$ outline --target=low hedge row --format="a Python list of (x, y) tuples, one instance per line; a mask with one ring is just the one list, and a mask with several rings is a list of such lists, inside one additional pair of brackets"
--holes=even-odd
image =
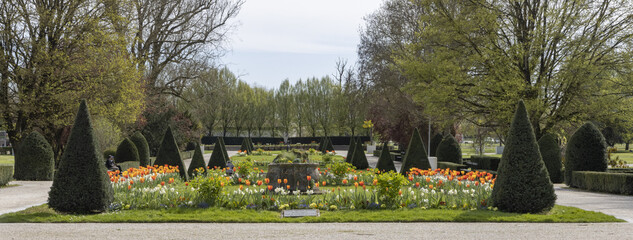
[(13, 166), (9, 165), (0, 165), (0, 186), (4, 186), (5, 185), (12, 180), (13, 172)]
[(608, 167), (607, 172), (614, 173), (629, 173), (633, 174), (633, 168), (609, 168)]
[(116, 163), (122, 168), (119, 170), (124, 171), (125, 171), (129, 169), (130, 168), (139, 168), (140, 164), (140, 162), (138, 161), (125, 161), (127, 162)]
[(572, 179), (571, 186), (587, 190), (594, 191), (611, 193), (633, 195), (633, 174), (625, 173), (594, 172), (592, 171), (572, 171)]
[(470, 160), (466, 160), (464, 161), (469, 161), (477, 164), (478, 165), (474, 168), (485, 170), (497, 171), (499, 163), (501, 159), (501, 158), (497, 157), (485, 156), (471, 156)]
[(459, 170), (466, 169), (467, 167), (466, 165), (449, 162), (445, 162), (439, 161), (441, 162), (437, 162), (437, 168), (441, 169), (445, 169), (448, 168), (452, 170)]

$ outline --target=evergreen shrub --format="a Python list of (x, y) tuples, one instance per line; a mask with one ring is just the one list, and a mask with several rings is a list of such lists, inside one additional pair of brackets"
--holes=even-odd
[(561, 150), (556, 139), (555, 135), (549, 133), (542, 136), (538, 142), (541, 155), (549, 173), (550, 179), (553, 183), (562, 183), (563, 181), (562, 165), (561, 156)]
[(462, 164), (463, 162), (462, 158), (462, 154), (460, 146), (456, 139), (450, 134), (447, 134), (439, 144), (437, 147), (437, 152), (436, 154), (438, 162), (442, 161), (443, 162), (450, 162), (458, 164)]
[(118, 163), (127, 162), (129, 161), (140, 162), (139, 157), (138, 151), (135, 145), (129, 138), (126, 138), (118, 145), (115, 157), (115, 161)]
[(195, 148), (193, 156), (187, 172), (190, 178), (194, 177), (195, 173), (196, 173), (196, 169), (201, 168), (203, 169), (203, 173), (206, 173), (206, 165), (203, 156), (203, 154), (199, 145), (198, 144)]
[[(431, 138), (429, 152), (430, 156), (436, 157), (437, 151), (437, 149), (440, 143), (443, 141), (444, 137), (441, 133), (437, 133), (437, 134), (432, 137), (434, 138)], [(449, 133), (448, 135), (450, 135)]]
[(54, 168), (55, 166), (53, 150), (45, 138), (39, 133), (33, 130), (27, 137), (23, 139), (17, 151), (17, 155), (14, 162), (15, 172), (13, 177), (15, 180), (38, 181), (49, 181), (53, 180)]
[(186, 181), (188, 180), (187, 172), (184, 166), (184, 163), (181, 157), (179, 149), (172, 132), (171, 127), (168, 127), (162, 141), (157, 155), (154, 164), (160, 166), (166, 165), (178, 167), (178, 170), (181, 177)]
[(594, 124), (587, 122), (577, 130), (568, 141), (565, 157), (566, 159), (565, 164), (564, 181), (568, 186), (572, 186), (573, 178), (572, 171), (593, 171), (604, 172), (607, 168), (607, 152), (606, 141), (602, 134)]
[(404, 175), (409, 172), (411, 168), (416, 168), (424, 170), (431, 168), (423, 142), (419, 132), (417, 128), (416, 128), (413, 133), (410, 141), (405, 155), (403, 159), (402, 167), (400, 173)]
[(140, 166), (146, 166), (151, 165), (150, 156), (150, 152), (148, 143), (146, 139), (143, 135), (142, 133), (137, 131), (130, 138), (130, 139), (134, 144), (137, 148), (139, 157)]
[(381, 154), (377, 163), (376, 168), (382, 172), (386, 172), (390, 171), (397, 172), (393, 160), (389, 151), (388, 150), (387, 142), (386, 142), (384, 143), (383, 144), (383, 151), (381, 151)]

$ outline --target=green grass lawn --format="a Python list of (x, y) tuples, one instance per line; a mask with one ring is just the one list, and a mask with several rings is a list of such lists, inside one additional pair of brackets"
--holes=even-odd
[(41, 205), (18, 212), (0, 216), (0, 222), (5, 223), (25, 222), (32, 223), (81, 223), (85, 222), (108, 223), (167, 222), (205, 222), (228, 223), (261, 223), (284, 222), (545, 222), (549, 223), (556, 222), (623, 222), (612, 216), (596, 212), (582, 210), (574, 207), (556, 206), (548, 213), (538, 214), (520, 214), (486, 210), (460, 210), (434, 209), (426, 210), (418, 208), (414, 209), (382, 210), (357, 210), (321, 211), (321, 217), (284, 218), (280, 218), (280, 212), (272, 211), (240, 210), (226, 210), (218, 208), (199, 209), (189, 208), (158, 210), (129, 210), (99, 214), (81, 215), (56, 213), (46, 205)]
[(14, 163), (14, 156), (10, 155), (0, 155), (0, 164), (7, 165), (13, 165)]
[(633, 153), (628, 152), (626, 153), (613, 153), (612, 156), (613, 158), (618, 157), (619, 157), (619, 159), (623, 160), (629, 164), (633, 164)]

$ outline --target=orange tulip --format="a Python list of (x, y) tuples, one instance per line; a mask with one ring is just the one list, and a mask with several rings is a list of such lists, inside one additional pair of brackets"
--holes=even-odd
[(413, 181), (413, 176), (411, 175), (409, 175), (408, 179), (409, 181)]
[(268, 191), (272, 191), (273, 190), (273, 186), (272, 185), (268, 185), (267, 187)]
[(430, 182), (432, 180), (428, 177), (424, 180), (426, 180), (426, 182)]
[(222, 182), (220, 183), (221, 187), (224, 187), (226, 185), (224, 184), (226, 183)]
[(239, 185), (239, 190), (243, 190), (243, 185)]
[(283, 180), (284, 184), (287, 184), (288, 180), (286, 179)]
[(359, 185), (364, 186), (365, 185), (364, 181), (360, 181), (359, 184)]
[(402, 195), (402, 190), (399, 190), (399, 195)]
[(429, 189), (433, 189), (433, 185), (429, 185)]
[(131, 179), (129, 182), (130, 185), (133, 185), (134, 183), (133, 179), (132, 181)]
[(280, 179), (277, 180), (278, 184), (281, 184), (282, 180)]
[(246, 180), (245, 183), (247, 186), (250, 186), (251, 184), (249, 180)]
[(130, 190), (132, 186), (130, 185), (128, 185), (128, 190)]
[(419, 188), (420, 187), (420, 183), (418, 181), (417, 183), (416, 181), (415, 186)]
[(307, 181), (311, 181), (311, 177), (309, 174), (307, 177), (306, 175)]
[(353, 179), (355, 181), (359, 180), (358, 179), (357, 176), (354, 176)]
[(238, 178), (238, 182), (241, 183), (242, 183), (242, 178)]
[(348, 183), (347, 179), (343, 179), (342, 183), (344, 184), (342, 185), (346, 185)]
[(290, 189), (290, 185), (286, 185), (287, 189), (289, 190)]
[(267, 184), (271, 183), (270, 182), (269, 178), (265, 178), (265, 183)]
[(354, 185), (356, 187), (360, 186), (359, 185), (358, 182), (355, 182)]
[(315, 187), (319, 187), (319, 183), (317, 183), (319, 182), (315, 183)]
[(166, 184), (164, 183), (166, 182), (162, 181), (161, 184), (163, 186)]

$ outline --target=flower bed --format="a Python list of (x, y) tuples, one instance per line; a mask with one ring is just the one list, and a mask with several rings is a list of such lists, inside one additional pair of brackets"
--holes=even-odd
[(379, 174), (373, 170), (358, 171), (352, 170), (340, 177), (336, 176), (331, 169), (319, 169), (321, 177), (318, 182), (308, 179), (314, 186), (320, 186), (321, 190), (320, 194), (311, 190), (302, 194), (298, 191), (292, 191), (282, 187), (274, 188), (272, 182), (284, 182), (284, 179), (262, 179), (260, 174), (252, 174), (243, 178), (235, 176), (227, 177), (223, 169), (209, 170), (207, 175), (198, 175), (190, 182), (183, 182), (179, 177), (177, 167), (155, 167), (132, 169), (122, 172), (109, 172), (115, 192), (115, 200), (111, 207), (112, 210), (139, 209), (190, 208), (216, 206), (231, 209), (249, 209), (272, 210), (315, 208), (326, 210), (351, 209), (437, 208), (460, 209), (475, 209), (488, 208), (488, 200), (494, 184), (493, 175), (485, 172), (461, 172), (448, 169), (424, 170), (412, 169), (412, 174), (407, 177), (392, 172)]

